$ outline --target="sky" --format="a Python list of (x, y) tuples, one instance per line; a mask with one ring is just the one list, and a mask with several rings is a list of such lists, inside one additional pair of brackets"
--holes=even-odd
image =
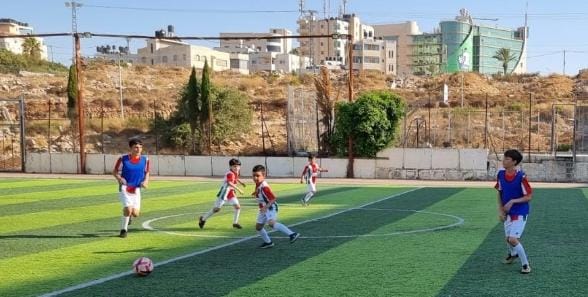
[[(438, 25), (440, 21), (453, 19), (462, 7), (468, 9), (476, 22), (514, 29), (524, 25), (524, 13), (527, 2), (529, 14), (528, 71), (544, 74), (563, 73), (564, 49), (566, 53), (565, 74), (576, 75), (579, 69), (588, 67), (588, 1), (580, 0), (499, 0), (489, 1), (433, 0), (429, 1), (421, 0), (402, 1), (394, 0), (348, 0), (347, 13), (352, 12), (359, 16), (362, 23), (371, 24), (397, 23), (412, 20), (417, 21), (422, 32), (432, 32)], [(83, 5), (78, 10), (78, 32), (154, 35), (154, 31), (174, 25), (177, 36), (217, 36), (221, 32), (268, 32), (269, 28), (286, 28), (296, 34), (299, 0), (219, 0), (213, 1), (191, 0), (168, 0), (164, 1), (142, 0), (77, 0)], [(0, 9), (0, 18), (9, 18), (28, 23), (38, 33), (72, 32), (71, 8), (66, 8), (63, 0), (20, 0), (3, 2)], [(71, 58), (72, 40), (68, 37), (51, 37), (44, 40), (49, 47), (49, 58), (68, 65)], [(97, 45), (126, 46), (125, 39), (95, 37), (82, 40), (82, 55), (87, 56), (95, 55)], [(325, 15), (323, 3), (327, 2), (327, 16), (337, 16), (342, 0), (305, 0), (305, 9), (316, 10), (321, 17)], [(145, 40), (133, 39), (130, 43), (132, 52), (145, 45)], [(219, 45), (215, 40), (196, 43), (211, 47)]]

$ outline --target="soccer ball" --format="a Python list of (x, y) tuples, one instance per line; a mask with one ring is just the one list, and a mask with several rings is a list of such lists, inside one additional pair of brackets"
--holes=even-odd
[(142, 276), (146, 276), (150, 274), (153, 270), (154, 266), (153, 267), (153, 263), (149, 258), (145, 257), (141, 257), (133, 262), (133, 270), (137, 275)]

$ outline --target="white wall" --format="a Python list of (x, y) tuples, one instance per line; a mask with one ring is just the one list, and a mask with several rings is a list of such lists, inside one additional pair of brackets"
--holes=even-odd
[[(377, 159), (355, 159), (354, 166), (355, 178), (414, 179), (456, 180), (467, 179), (485, 179), (490, 175), (487, 170), (487, 151), (469, 149), (465, 150), (449, 149), (410, 149), (395, 148), (384, 150), (378, 154)], [(232, 156), (194, 156), (172, 155), (149, 156), (151, 163), (151, 174), (166, 176), (223, 176), (229, 167), (228, 163)], [(260, 164), (266, 166), (269, 177), (289, 177), (299, 178), (303, 168), (307, 162), (307, 158), (293, 157), (268, 157), (258, 156), (238, 157), (242, 164), (242, 176), (250, 177), (253, 166)], [(58, 154), (38, 153), (28, 153), (26, 159), (26, 171), (33, 173), (78, 173), (79, 154), (67, 153)], [(88, 174), (110, 174), (119, 155), (87, 154), (86, 170)], [(321, 173), (321, 177), (336, 178), (342, 178), (346, 176), (348, 160), (340, 158), (319, 158), (317, 161), (322, 168), (328, 169), (328, 172)]]

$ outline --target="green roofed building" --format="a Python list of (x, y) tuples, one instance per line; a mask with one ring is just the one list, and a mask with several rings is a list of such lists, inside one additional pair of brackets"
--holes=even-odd
[(462, 71), (471, 71), (486, 74), (494, 74), (503, 72), (502, 62), (493, 57), (500, 48), (508, 48), (514, 59), (508, 63), (507, 73), (526, 73), (526, 42), (528, 30), (523, 27), (514, 30), (485, 25), (476, 23), (466, 10), (462, 9), (459, 16), (450, 21), (442, 21), (436, 32), (429, 34), (421, 34), (411, 35), (411, 39), (409, 58), (412, 73), (417, 75), (443, 73), (450, 73)]

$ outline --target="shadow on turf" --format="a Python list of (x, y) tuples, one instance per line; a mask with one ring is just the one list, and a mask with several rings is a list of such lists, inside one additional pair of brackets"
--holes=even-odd
[(63, 238), (92, 238), (105, 237), (109, 237), (108, 235), (100, 234), (90, 234), (68, 235), (48, 235), (46, 234), (42, 235), (30, 234), (26, 234), (18, 235), (20, 234), (17, 234), (13, 235), (0, 235), (0, 239), (24, 239), (28, 238), (39, 239), (47, 239), (54, 238), (58, 239)]
[[(251, 285), (300, 263), (305, 262), (355, 239), (347, 238), (312, 240), (303, 238), (290, 245), (287, 239), (274, 239), (275, 247), (267, 250), (257, 249), (262, 240), (255, 238), (214, 250), (195, 257), (191, 257), (166, 265), (158, 267), (155, 273), (149, 277), (148, 287), (143, 280), (130, 277), (120, 278), (103, 284), (72, 292), (71, 296), (106, 295), (119, 288), (125, 288), (125, 296), (167, 296), (171, 294), (186, 296), (223, 296), (241, 288)], [(328, 235), (336, 233), (367, 234), (382, 227), (396, 222), (410, 216), (412, 212), (388, 212), (370, 213), (368, 218), (364, 212), (348, 212), (327, 218), (307, 223), (291, 228), (301, 234)], [(408, 209), (424, 209), (461, 191), (461, 188), (425, 188), (370, 205), (370, 207)], [(283, 234), (271, 234), (276, 237)], [(227, 277), (228, 274), (236, 277)], [(390, 240), (385, 238), (380, 240)]]
[(103, 251), (93, 252), (96, 254), (117, 254), (128, 253), (147, 252), (155, 252), (163, 250), (161, 249), (156, 248), (148, 247), (150, 248), (135, 249), (131, 250), (119, 251)]

